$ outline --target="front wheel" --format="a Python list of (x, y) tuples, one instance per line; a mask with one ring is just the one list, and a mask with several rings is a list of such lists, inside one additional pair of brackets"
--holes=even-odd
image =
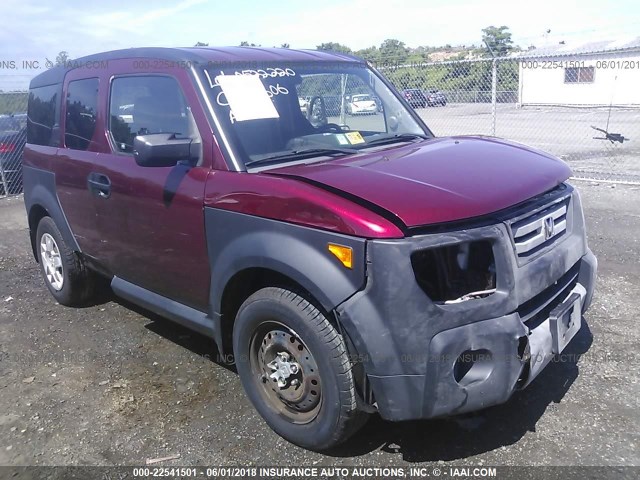
[(367, 414), (358, 409), (354, 377), (343, 338), (323, 313), (303, 297), (286, 289), (271, 287), (254, 292), (240, 307), (234, 328), (233, 342), (236, 365), (244, 388), (254, 406), (274, 431), (292, 443), (313, 450), (325, 450), (346, 440), (366, 422)]

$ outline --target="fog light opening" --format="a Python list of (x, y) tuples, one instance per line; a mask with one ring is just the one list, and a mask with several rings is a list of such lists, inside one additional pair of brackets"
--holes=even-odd
[(456, 360), (453, 371), (454, 378), (458, 384), (465, 387), (486, 380), (492, 372), (494, 363), (492, 357), (491, 352), (485, 349), (479, 349), (477, 350), (466, 350)]

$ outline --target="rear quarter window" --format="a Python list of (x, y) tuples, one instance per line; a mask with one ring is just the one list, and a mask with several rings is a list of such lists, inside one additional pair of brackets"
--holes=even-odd
[(61, 90), (61, 85), (56, 84), (30, 89), (28, 104), (27, 142), (36, 145), (53, 146), (57, 146), (57, 140), (54, 134), (54, 127), (56, 126), (59, 109)]

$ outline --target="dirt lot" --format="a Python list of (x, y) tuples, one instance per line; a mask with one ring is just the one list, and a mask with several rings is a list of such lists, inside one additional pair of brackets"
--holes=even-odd
[(85, 309), (70, 309), (56, 304), (44, 286), (27, 241), (26, 221), (21, 197), (0, 200), (0, 465), (139, 465), (149, 458), (180, 454), (180, 459), (166, 464), (201, 465), (232, 464), (275, 465), (299, 464), (334, 465), (391, 465), (429, 462), (495, 465), (640, 465), (639, 329), (636, 315), (640, 308), (640, 188), (576, 182), (583, 195), (591, 246), (600, 262), (596, 297), (580, 332), (560, 361), (550, 366), (527, 390), (520, 392), (506, 404), (471, 415), (444, 420), (391, 424), (374, 417), (361, 432), (344, 446), (323, 456), (292, 446), (272, 432), (251, 407), (234, 372), (214, 362), (215, 354), (208, 340), (118, 300), (106, 292), (102, 303)]

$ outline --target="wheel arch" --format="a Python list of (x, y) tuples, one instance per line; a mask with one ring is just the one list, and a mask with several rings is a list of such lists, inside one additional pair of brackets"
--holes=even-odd
[[(328, 314), (338, 305), (365, 286), (365, 240), (340, 234), (313, 229), (264, 218), (215, 209), (207, 208), (205, 217), (208, 249), (211, 266), (210, 304), (217, 344), (223, 355), (229, 353), (228, 333), (232, 330), (236, 311), (245, 299), (260, 288), (268, 286), (279, 286), (293, 289)], [(346, 268), (327, 249), (328, 242), (349, 246), (353, 251), (353, 269)]]
[(38, 226), (41, 220), (45, 217), (50, 216), (48, 211), (42, 206), (38, 204), (32, 206), (28, 213), (28, 221), (30, 241), (33, 255), (35, 260), (38, 261), (38, 255), (36, 243), (36, 234)]
[(35, 238), (38, 224), (44, 216), (48, 216), (52, 218), (59, 230), (64, 240), (71, 249), (77, 252), (82, 252), (72, 232), (57, 195), (55, 183), (55, 173), (38, 169), (24, 165), (23, 170), (24, 199), (27, 212), (31, 243), (34, 255), (37, 261), (36, 240)]
[(295, 292), (324, 313), (331, 322), (335, 323), (335, 318), (326, 311), (322, 304), (308, 289), (292, 278), (274, 269), (262, 267), (248, 267), (237, 272), (228, 280), (222, 292), (220, 300), (220, 308), (219, 325), (216, 331), (220, 331), (220, 339), (219, 344), (222, 355), (232, 353), (232, 336), (237, 313), (244, 301), (257, 291), (269, 287), (279, 287)]

